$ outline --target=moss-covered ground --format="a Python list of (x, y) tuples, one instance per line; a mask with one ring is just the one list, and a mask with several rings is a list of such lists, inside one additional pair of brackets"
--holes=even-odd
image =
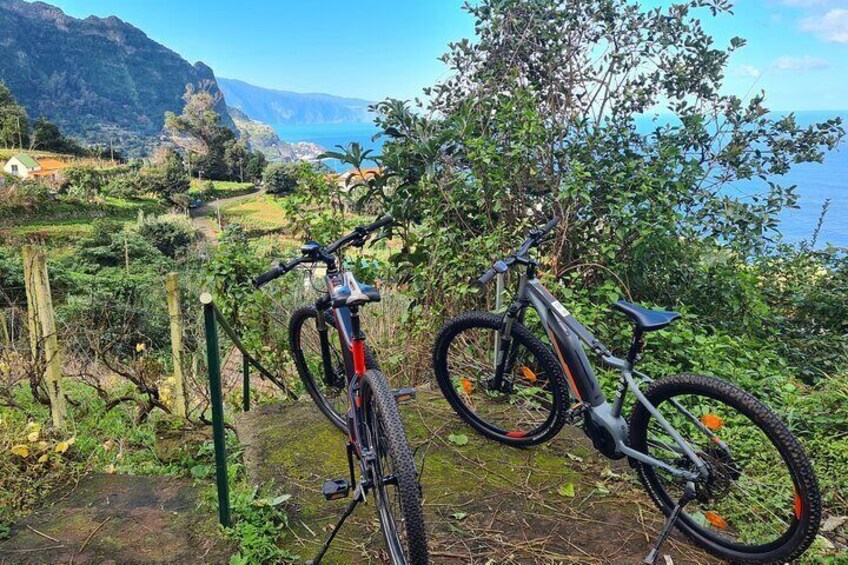
[[(641, 562), (662, 525), (658, 514), (636, 485), (626, 464), (612, 463), (596, 455), (580, 430), (568, 427), (553, 442), (531, 449), (513, 449), (480, 437), (458, 419), (439, 395), (423, 389), (416, 400), (401, 407), (406, 429), (422, 473), (426, 519), (434, 563), (580, 563), (629, 564)], [(343, 435), (330, 425), (306, 397), (297, 403), (264, 405), (240, 416), (237, 427), (249, 478), (269, 494), (292, 494), (286, 509), (290, 523), (280, 543), (303, 558), (312, 558), (347, 501), (325, 502), (320, 487), (326, 478), (348, 477)], [(379, 562), (385, 557), (374, 506), (360, 506), (343, 528), (324, 562), (328, 563)], [(665, 550), (675, 564), (713, 562), (675, 533)], [(468, 442), (459, 446), (448, 439), (451, 434), (465, 436)]]

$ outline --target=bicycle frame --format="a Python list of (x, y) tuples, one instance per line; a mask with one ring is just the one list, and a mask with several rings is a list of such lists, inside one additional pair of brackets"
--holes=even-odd
[(329, 328), (324, 315), (324, 311), (330, 310), (335, 321), (335, 328), (339, 336), (344, 366), (349, 409), (347, 414), (349, 435), (349, 440), (361, 460), (360, 447), (362, 443), (362, 436), (360, 411), (361, 403), (358, 399), (361, 381), (366, 371), (365, 350), (365, 336), (360, 327), (359, 307), (350, 308), (346, 307), (333, 308), (331, 296), (333, 289), (344, 285), (343, 274), (336, 270), (326, 273), (327, 293), (317, 300), (315, 304), (318, 314), (316, 322), (323, 362), (325, 380), (334, 372), (330, 362)]
[[(515, 300), (505, 313), (502, 336), (495, 349), (496, 363), (495, 380), (500, 379), (511, 355), (503, 355), (503, 351), (510, 351), (511, 329), (515, 320), (522, 321), (527, 307), (532, 307), (538, 314), (566, 378), (572, 394), (580, 405), (584, 406), (593, 423), (605, 431), (613, 443), (616, 457), (626, 456), (648, 465), (659, 468), (690, 481), (707, 476), (708, 472), (706, 465), (681, 436), (640, 391), (636, 378), (650, 383), (650, 377), (634, 369), (633, 362), (617, 357), (574, 317), (541, 283), (535, 275), (535, 265), (529, 265), (526, 273), (521, 274)], [(673, 466), (630, 447), (627, 442), (629, 431), (626, 419), (622, 417), (623, 402), (629, 390), (674, 440), (680, 452), (694, 464), (696, 472)], [(621, 378), (618, 395), (612, 405), (605, 396), (581, 342), (597, 355), (603, 364), (620, 372)], [(727, 451), (727, 446), (694, 416), (673, 399), (670, 403), (712, 438), (715, 443)]]

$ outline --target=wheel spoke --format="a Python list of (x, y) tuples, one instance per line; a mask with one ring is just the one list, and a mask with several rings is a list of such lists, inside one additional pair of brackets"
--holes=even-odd
[(555, 407), (555, 400), (549, 380), (549, 375), (543, 366), (515, 335), (511, 341), (507, 369), (502, 376), (503, 383), (495, 390), (490, 386), (495, 374), (493, 360), (493, 344), (498, 343), (500, 338), (498, 328), (472, 327), (466, 329), (454, 337), (447, 352), (447, 365), (456, 398), (472, 413), (489, 426), (505, 432), (518, 431), (528, 433), (538, 429), (548, 422)]
[[(756, 546), (770, 543), (780, 538), (792, 524), (787, 508), (793, 497), (793, 482), (785, 462), (767, 434), (750, 418), (732, 406), (717, 398), (693, 392), (681, 392), (663, 400), (657, 407), (664, 416), (707, 466), (709, 476), (696, 484), (698, 498), (685, 509), (694, 526), (732, 543)], [(649, 454), (670, 464), (695, 469), (664, 428), (651, 416), (644, 433)], [(676, 501), (682, 491), (681, 480), (656, 470), (652, 470), (669, 500)], [(727, 445), (727, 450), (721, 446), (720, 442)]]

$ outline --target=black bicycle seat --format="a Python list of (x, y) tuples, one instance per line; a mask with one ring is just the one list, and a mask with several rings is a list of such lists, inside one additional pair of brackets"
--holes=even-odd
[(635, 323), (638, 328), (644, 332), (648, 332), (658, 330), (666, 327), (676, 320), (682, 317), (680, 313), (668, 311), (652, 310), (621, 300), (612, 305), (612, 308), (625, 314)]

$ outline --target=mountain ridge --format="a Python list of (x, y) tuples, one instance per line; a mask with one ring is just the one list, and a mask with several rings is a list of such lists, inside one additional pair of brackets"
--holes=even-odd
[(229, 112), (239, 132), (240, 138), (250, 145), (252, 149), (262, 152), (269, 161), (278, 161), (313, 160), (326, 149), (317, 144), (303, 141), (290, 143), (281, 140), (275, 130), (270, 126), (262, 122), (254, 120), (237, 108), (228, 107)]
[(208, 90), (219, 100), (216, 107), (225, 125), (235, 129), (212, 68), (202, 62), (190, 63), (174, 51), (148, 37), (145, 32), (115, 16), (75, 18), (64, 13), (60, 8), (41, 2), (28, 3), (21, 0), (3, 0), (0, 4), (0, 44), (5, 56), (0, 58), (0, 76), (33, 120), (42, 116), (57, 124), (64, 132), (93, 144), (114, 144), (132, 155), (145, 154), (160, 137), (166, 111), (180, 113), (184, 105), (182, 97), (188, 85)]
[(367, 108), (374, 102), (358, 98), (340, 96), (323, 93), (302, 93), (275, 89), (254, 85), (243, 80), (218, 77), (218, 83), (226, 99), (229, 106), (239, 109), (252, 119), (273, 125), (303, 125), (323, 123), (362, 123), (372, 121), (372, 116)]

